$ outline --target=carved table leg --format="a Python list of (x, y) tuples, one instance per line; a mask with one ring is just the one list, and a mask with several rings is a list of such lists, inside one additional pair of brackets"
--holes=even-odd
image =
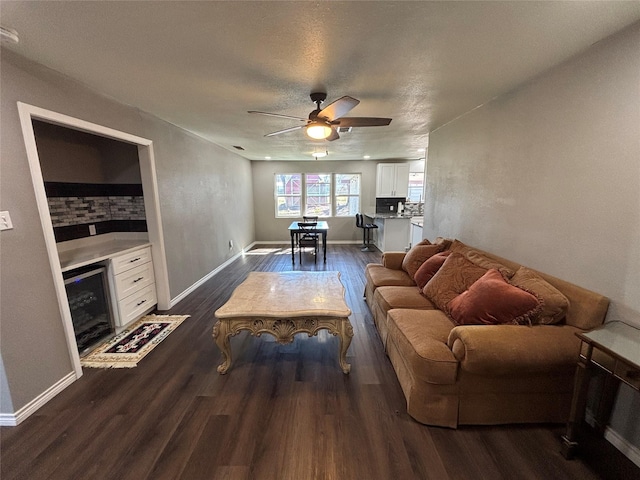
[(219, 319), (215, 324), (213, 330), (213, 337), (216, 343), (223, 355), (223, 363), (217, 367), (217, 371), (221, 374), (225, 374), (231, 365), (232, 359), (230, 342), (229, 338), (231, 333), (229, 330), (227, 322), (221, 322)]
[(347, 318), (339, 322), (339, 339), (340, 343), (339, 348), (340, 348), (339, 355), (339, 363), (342, 369), (344, 374), (348, 374), (352, 366), (346, 362), (346, 354), (352, 340), (353, 334), (353, 328), (348, 319)]

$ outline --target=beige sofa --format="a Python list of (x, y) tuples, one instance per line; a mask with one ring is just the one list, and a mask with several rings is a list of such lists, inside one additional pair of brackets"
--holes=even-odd
[[(524, 324), (458, 325), (424, 293), (438, 271), (421, 291), (412, 277), (416, 266), (407, 270), (407, 258), (405, 252), (388, 252), (383, 255), (382, 264), (367, 264), (365, 295), (380, 336), (406, 398), (408, 413), (419, 422), (430, 425), (453, 427), (463, 424), (487, 424), (564, 422), (568, 419), (580, 342), (575, 333), (597, 327), (603, 323), (608, 307), (608, 298), (546, 274), (527, 269), (516, 263), (457, 242), (440, 240), (436, 250), (454, 252), (483, 266), (505, 270), (504, 278), (522, 272), (533, 272), (567, 298), (561, 314), (556, 313), (556, 324), (538, 323), (534, 315), (519, 320)], [(542, 305), (545, 299), (521, 286), (517, 288), (534, 294)]]

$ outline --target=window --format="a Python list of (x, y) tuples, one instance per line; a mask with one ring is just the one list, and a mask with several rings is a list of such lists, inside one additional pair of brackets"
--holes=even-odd
[(335, 217), (351, 216), (355, 216), (355, 214), (360, 212), (360, 174), (335, 174)]
[(298, 217), (302, 216), (301, 211), (302, 185), (301, 174), (275, 174), (275, 195), (276, 217)]
[(305, 187), (306, 191), (305, 202), (305, 215), (313, 216), (326, 217), (331, 216), (332, 207), (331, 196), (331, 174), (305, 174)]
[(408, 196), (407, 200), (411, 202), (422, 202), (424, 194), (424, 173), (422, 172), (417, 173), (412, 171), (409, 175), (409, 183)]
[(276, 207), (276, 218), (299, 218), (305, 215), (323, 217), (346, 217), (355, 216), (360, 210), (361, 174), (326, 174), (314, 173), (304, 175), (304, 183), (302, 174), (275, 174), (275, 191), (274, 192)]

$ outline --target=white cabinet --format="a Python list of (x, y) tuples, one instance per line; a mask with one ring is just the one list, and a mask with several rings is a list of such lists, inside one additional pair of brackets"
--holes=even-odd
[(376, 197), (400, 197), (405, 198), (408, 196), (409, 174), (409, 163), (379, 163), (377, 167)]
[(109, 268), (112, 296), (112, 302), (114, 306), (115, 322), (118, 327), (123, 327), (136, 320), (152, 310), (157, 303), (154, 272), (150, 247), (145, 247), (140, 249), (120, 255), (111, 258)]

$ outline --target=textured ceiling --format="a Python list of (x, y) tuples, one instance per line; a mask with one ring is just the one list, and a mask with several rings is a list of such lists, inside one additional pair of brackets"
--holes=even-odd
[[(416, 159), (422, 156), (419, 150), (427, 145), (429, 132), (588, 48), (592, 44), (640, 19), (640, 1), (499, 2), (325, 1), (270, 2), (222, 1), (209, 2), (101, 1), (41, 2), (32, 1), (1, 1), (0, 23), (19, 32), (20, 43), (3, 47), (60, 72), (122, 102), (142, 109), (252, 160), (306, 160), (314, 150), (329, 150), (328, 160), (373, 159)], [(392, 117), (391, 126), (354, 129), (335, 142), (311, 141), (300, 130), (265, 139), (267, 133), (297, 125), (296, 121), (247, 114), (248, 109), (305, 117), (315, 108), (308, 95), (317, 89), (328, 92), (327, 103), (347, 94), (362, 101), (348, 116)], [(234, 144), (246, 150), (235, 151)]]

